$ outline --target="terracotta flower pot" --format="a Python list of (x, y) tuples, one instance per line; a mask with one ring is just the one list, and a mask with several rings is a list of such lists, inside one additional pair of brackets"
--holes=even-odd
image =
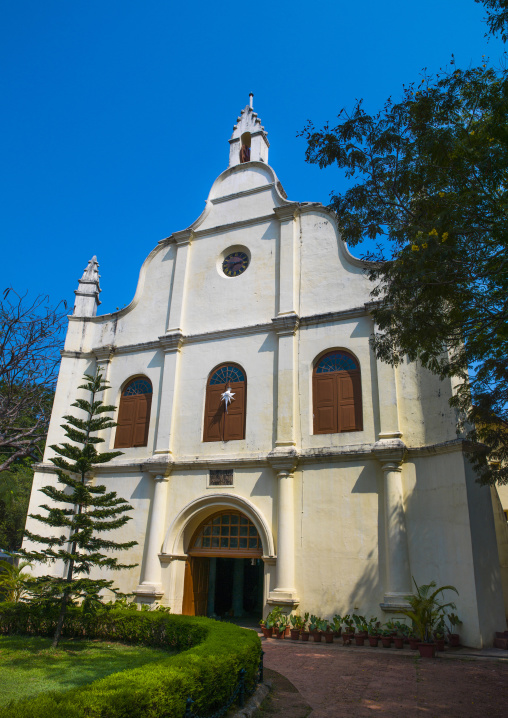
[(321, 635), (322, 635), (320, 631), (316, 630), (317, 631), (312, 631), (312, 635), (314, 642), (321, 642)]
[(437, 649), (437, 651), (443, 652), (445, 649), (445, 641), (444, 637), (442, 638), (436, 638), (435, 641)]
[(346, 633), (342, 633), (343, 645), (347, 645), (351, 644), (353, 637), (354, 639), (354, 634), (352, 633), (344, 632)]
[(308, 631), (302, 631), (301, 634), (301, 640), (304, 641), (308, 641), (309, 639), (309, 635), (310, 635)]
[(298, 629), (291, 629), (290, 632), (290, 638), (293, 640), (299, 640), (300, 632), (300, 630)]
[(282, 631), (275, 630), (273, 634), (273, 637), (277, 639), (284, 639), (285, 637), (285, 632), (284, 630)]
[(273, 631), (273, 627), (266, 628), (268, 627), (265, 626), (261, 626), (261, 629), (263, 634), (265, 638), (271, 638), (272, 636)]
[(340, 638), (342, 633), (342, 632), (340, 629), (339, 631), (335, 631), (333, 632), (334, 638)]
[(376, 647), (378, 646), (379, 638), (378, 636), (369, 636), (369, 643), (371, 647)]
[(359, 634), (355, 634), (355, 644), (358, 646), (363, 646), (365, 641), (365, 637), (363, 635)]
[(455, 634), (449, 634), (448, 637), (448, 642), (450, 647), (458, 647), (460, 644), (460, 636), (461, 635), (453, 633)]
[(412, 650), (416, 650), (418, 649), (418, 645), (420, 642), (421, 641), (417, 638), (409, 638), (409, 643), (411, 651)]
[(327, 632), (323, 632), (322, 634), (324, 637), (326, 643), (332, 643), (333, 641), (333, 632), (329, 631), (325, 631)]
[(404, 639), (405, 638), (396, 636), (393, 640), (394, 640), (395, 648), (399, 649), (403, 649), (404, 643)]
[(290, 628), (288, 625), (285, 629), (284, 633), (285, 637), (290, 637)]
[(392, 639), (390, 636), (382, 636), (381, 638), (382, 644), (384, 648), (390, 648)]
[(434, 658), (436, 651), (436, 643), (418, 643), (418, 648), (421, 658)]

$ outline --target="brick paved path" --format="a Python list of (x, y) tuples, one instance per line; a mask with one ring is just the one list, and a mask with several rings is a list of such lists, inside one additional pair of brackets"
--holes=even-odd
[[(508, 718), (508, 663), (489, 659), (477, 660), (439, 658), (422, 660), (414, 652), (378, 649), (331, 646), (262, 639), (266, 667), (280, 673), (297, 688), (305, 702), (311, 706), (310, 718), (334, 718), (342, 716), (357, 718), (379, 715), (388, 715), (399, 718), (422, 715), (428, 718)], [(276, 715), (285, 716), (284, 710)]]

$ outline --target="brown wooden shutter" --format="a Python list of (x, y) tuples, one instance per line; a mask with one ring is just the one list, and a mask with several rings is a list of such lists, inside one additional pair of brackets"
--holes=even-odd
[(134, 397), (136, 400), (136, 416), (134, 421), (132, 446), (147, 446), (150, 414), (152, 395), (150, 394), (142, 394)]
[(356, 431), (362, 429), (361, 394), (361, 384), (359, 372), (346, 372), (344, 371), (337, 374), (338, 390), (338, 418), (339, 432)]
[(322, 374), (313, 376), (313, 397), (314, 419), (314, 434), (334, 433), (338, 433), (337, 418), (338, 420), (336, 375), (330, 374)]
[(225, 389), (221, 386), (208, 386), (206, 392), (205, 413), (203, 442), (214, 441), (218, 441), (223, 439), (224, 405), (221, 401), (221, 395)]
[(137, 406), (136, 396), (121, 396), (115, 439), (115, 448), (127, 448), (133, 446), (133, 437)]
[(245, 439), (245, 386), (244, 382), (231, 383), (231, 390), (234, 394), (233, 400), (229, 403), (227, 412), (224, 416), (224, 441)]

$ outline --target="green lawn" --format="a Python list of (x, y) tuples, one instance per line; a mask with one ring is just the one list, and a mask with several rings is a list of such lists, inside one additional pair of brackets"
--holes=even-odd
[(142, 646), (133, 646), (96, 641), (76, 640), (62, 640), (56, 650), (50, 649), (51, 639), (36, 637), (0, 636), (0, 706), (10, 702), (33, 697), (40, 693), (52, 690), (63, 691), (85, 684), (90, 683), (107, 675), (166, 658), (170, 652)]

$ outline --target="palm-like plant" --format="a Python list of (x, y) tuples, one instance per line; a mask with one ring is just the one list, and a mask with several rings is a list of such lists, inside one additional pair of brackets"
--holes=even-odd
[(23, 600), (28, 593), (30, 581), (34, 579), (28, 572), (22, 572), (27, 567), (32, 565), (27, 561), (20, 562), (18, 566), (13, 565), (7, 561), (2, 560), (0, 563), (0, 600), (11, 602), (17, 602)]
[(401, 611), (412, 620), (416, 633), (424, 643), (432, 642), (434, 627), (443, 615), (446, 608), (451, 608), (455, 609), (455, 604), (451, 602), (445, 603), (438, 602), (438, 596), (448, 589), (458, 594), (457, 589), (451, 585), (447, 585), (437, 588), (436, 582), (434, 581), (427, 585), (418, 586), (413, 576), (413, 581), (416, 588), (416, 595), (406, 596), (406, 600), (410, 603), (411, 609)]

